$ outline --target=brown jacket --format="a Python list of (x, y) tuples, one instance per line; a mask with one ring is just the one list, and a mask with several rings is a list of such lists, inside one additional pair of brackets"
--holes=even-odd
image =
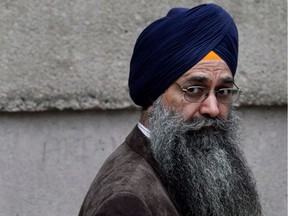
[(136, 126), (122, 145), (118, 147), (116, 151), (109, 156), (99, 171), (90, 188), (86, 196), (79, 213), (79, 216), (116, 216), (120, 215), (131, 216), (180, 216), (169, 197), (156, 171), (157, 169), (148, 149), (149, 141)]

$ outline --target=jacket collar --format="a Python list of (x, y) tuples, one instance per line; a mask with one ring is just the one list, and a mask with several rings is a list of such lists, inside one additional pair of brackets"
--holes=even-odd
[(126, 142), (131, 149), (141, 156), (152, 166), (155, 171), (159, 174), (157, 166), (155, 161), (152, 155), (150, 148), (150, 141), (139, 129), (137, 125), (136, 125), (130, 134), (127, 136), (126, 141)]

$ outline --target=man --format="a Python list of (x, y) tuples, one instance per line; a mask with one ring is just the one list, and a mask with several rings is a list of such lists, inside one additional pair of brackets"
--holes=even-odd
[(191, 9), (179, 8), (171, 9), (166, 16), (150, 24), (141, 34), (136, 43), (131, 61), (129, 81), (130, 96), (136, 104), (143, 107), (143, 111), (140, 121), (125, 141), (106, 161), (100, 170), (91, 186), (80, 210), (79, 216), (111, 215), (144, 216), (212, 215), (247, 216), (261, 215), (261, 208), (253, 179), (238, 144), (238, 119), (232, 105), (238, 98), (241, 92), (234, 82), (237, 65), (238, 45), (238, 36), (237, 29), (231, 16), (222, 8), (214, 4), (205, 4)]

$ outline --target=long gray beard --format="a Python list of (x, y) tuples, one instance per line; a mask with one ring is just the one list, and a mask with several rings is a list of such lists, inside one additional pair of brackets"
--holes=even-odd
[(165, 110), (160, 98), (153, 105), (153, 110), (150, 117), (151, 141), (151, 148), (153, 156), (159, 168), (161, 179), (167, 188), (172, 200), (182, 215), (190, 215), (205, 216), (209, 215), (218, 216), (252, 216), (261, 215), (261, 208), (254, 181), (250, 170), (246, 164), (246, 161), (239, 147), (237, 133), (238, 135), (238, 119), (234, 111), (231, 111), (227, 120), (206, 118), (185, 120), (181, 115), (176, 112)]

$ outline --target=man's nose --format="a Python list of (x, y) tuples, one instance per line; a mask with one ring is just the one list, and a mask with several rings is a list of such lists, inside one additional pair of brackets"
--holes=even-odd
[(200, 112), (200, 114), (204, 116), (208, 116), (212, 118), (213, 118), (217, 117), (220, 113), (220, 111), (218, 106), (218, 102), (216, 96), (214, 92), (210, 92), (206, 99), (201, 103)]

